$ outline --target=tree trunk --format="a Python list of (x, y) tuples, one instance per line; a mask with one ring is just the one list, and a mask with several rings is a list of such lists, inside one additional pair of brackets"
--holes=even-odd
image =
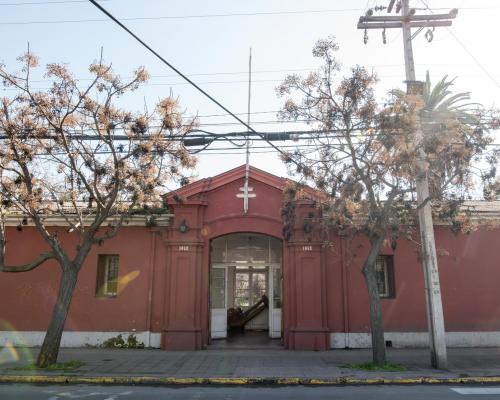
[(370, 316), (371, 334), (373, 361), (374, 364), (381, 367), (386, 363), (386, 354), (383, 325), (382, 312), (376, 277), (376, 269), (375, 271), (376, 260), (383, 242), (383, 237), (376, 237), (370, 241), (372, 246), (363, 266), (363, 273), (368, 291), (370, 306)]
[(57, 359), (63, 330), (70, 306), (72, 297), (77, 281), (78, 272), (75, 271), (73, 267), (65, 268), (62, 274), (57, 299), (53, 309), (52, 318), (46, 333), (37, 361), (36, 365), (43, 368), (48, 366), (57, 362)]

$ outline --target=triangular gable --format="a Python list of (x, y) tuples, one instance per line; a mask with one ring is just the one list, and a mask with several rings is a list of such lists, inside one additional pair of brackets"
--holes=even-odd
[[(182, 187), (165, 195), (167, 201), (176, 196), (186, 199), (192, 199), (196, 196), (213, 190), (245, 177), (245, 165), (242, 165), (235, 168), (212, 177), (202, 179), (189, 184)], [(258, 181), (275, 188), (281, 191), (290, 180), (272, 174), (252, 166), (250, 166), (249, 175), (250, 179)]]

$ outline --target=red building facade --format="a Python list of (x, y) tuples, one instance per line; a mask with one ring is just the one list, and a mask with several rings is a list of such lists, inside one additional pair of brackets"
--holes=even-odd
[[(253, 323), (256, 329), (268, 331), (270, 337), (277, 339), (288, 349), (324, 350), (334, 348), (369, 346), (369, 313), (367, 293), (360, 266), (369, 247), (364, 240), (347, 241), (332, 234), (326, 247), (322, 238), (304, 227), (316, 210), (306, 201), (297, 205), (293, 230), (290, 240), (284, 240), (281, 211), (286, 180), (254, 168), (250, 170), (251, 197), (246, 213), (241, 196), (245, 173), (243, 166), (222, 174), (187, 185), (167, 198), (174, 217), (164, 226), (149, 228), (142, 226), (125, 226), (116, 238), (94, 248), (81, 271), (63, 337), (62, 346), (96, 345), (120, 333), (135, 333), (146, 345), (168, 349), (202, 349), (225, 336), (227, 308), (246, 306), (263, 293), (269, 297), (269, 309)], [(500, 346), (500, 297), (497, 285), (500, 261), (500, 229), (482, 229), (470, 235), (455, 236), (443, 226), (436, 226), (437, 247), (446, 250), (448, 256), (438, 257), (448, 344), (454, 346)], [(382, 289), (388, 291), (382, 301), (386, 339), (395, 347), (427, 345), (427, 323), (422, 269), (413, 244), (401, 239), (395, 251), (388, 247), (383, 249)], [(59, 268), (55, 263), (49, 262), (33, 271), (25, 273), (0, 273), (0, 345), (10, 342), (17, 344), (35, 345), (41, 343), (54, 303), (59, 277)], [(46, 248), (30, 226), (19, 233), (13, 226), (8, 233), (8, 263), (27, 262)], [(76, 239), (62, 227), (53, 226), (69, 249)], [(102, 295), (102, 281), (117, 273), (117, 285), (107, 287), (108, 295)], [(495, 206), (491, 206), (489, 215), (495, 216)]]

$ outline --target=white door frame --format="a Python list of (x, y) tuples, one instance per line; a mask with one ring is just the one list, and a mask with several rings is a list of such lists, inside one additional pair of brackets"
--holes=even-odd
[[(274, 270), (278, 269), (281, 271), (281, 264), (270, 264), (268, 265), (269, 299), (269, 338), (281, 338), (282, 312), (282, 308), (274, 308)], [(281, 299), (283, 295), (281, 287)], [(281, 273), (280, 274), (280, 286), (281, 284)]]
[[(211, 266), (211, 269), (222, 269), (224, 272), (224, 308), (212, 308), (211, 287), (209, 291), (210, 295), (210, 313), (211, 317), (210, 332), (210, 336), (212, 339), (223, 338), (227, 338), (227, 312), (228, 306), (227, 302), (228, 298), (227, 294), (228, 272), (227, 267), (229, 266), (225, 264), (215, 264)], [(211, 284), (211, 278), (210, 280), (210, 286)]]
[[(210, 268), (224, 269), (225, 278), (225, 294), (224, 298), (225, 308), (221, 309), (215, 309), (211, 307), (212, 299), (210, 299), (210, 311), (211, 317), (210, 332), (210, 336), (212, 339), (223, 338), (227, 338), (227, 319), (228, 299), (228, 267), (235, 267), (236, 263), (213, 263)], [(269, 338), (281, 338), (282, 316), (282, 308), (274, 308), (274, 303), (273, 299), (274, 293), (273, 271), (278, 268), (281, 272), (281, 263), (275, 263), (271, 264), (266, 264), (268, 277), (267, 281), (268, 287), (267, 293), (269, 300), (268, 318)], [(283, 294), (283, 288), (281, 288), (281, 301)]]

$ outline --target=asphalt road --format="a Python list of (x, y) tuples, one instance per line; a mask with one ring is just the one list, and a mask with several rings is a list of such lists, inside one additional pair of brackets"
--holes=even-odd
[(0, 400), (56, 400), (77, 399), (100, 400), (147, 400), (151, 399), (184, 400), (246, 400), (255, 399), (264, 400), (268, 399), (279, 400), (353, 399), (409, 400), (454, 399), (470, 400), (475, 399), (500, 399), (500, 387), (476, 386), (377, 386), (313, 387), (292, 386), (286, 387), (190, 387), (178, 388), (134, 386), (100, 386), (76, 385), (72, 386), (18, 385), (0, 385)]

